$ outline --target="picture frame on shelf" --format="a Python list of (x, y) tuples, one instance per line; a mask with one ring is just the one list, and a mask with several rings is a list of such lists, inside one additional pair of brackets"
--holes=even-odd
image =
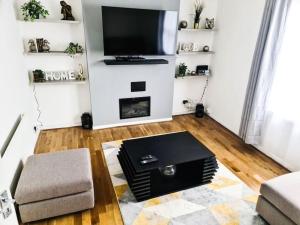
[(191, 42), (187, 43), (182, 42), (182, 43), (179, 44), (179, 52), (192, 52), (195, 44)]

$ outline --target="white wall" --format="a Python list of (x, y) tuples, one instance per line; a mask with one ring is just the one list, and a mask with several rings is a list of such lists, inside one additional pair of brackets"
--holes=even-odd
[(255, 48), (263, 12), (265, 0), (223, 0), (219, 1), (217, 19), (217, 26), (218, 30), (215, 35), (215, 41), (214, 46), (216, 53), (212, 59), (213, 65), (213, 73), (208, 90), (207, 97), (207, 106), (210, 112), (210, 116), (235, 133), (238, 134), (240, 126), (242, 113), (251, 66), (253, 55)]
[[(0, 27), (1, 31), (0, 40), (0, 47), (1, 51), (0, 60), (1, 69), (0, 78), (0, 96), (1, 101), (0, 110), (0, 126), (2, 137), (0, 144), (1, 146), (5, 138), (6, 138), (19, 114), (23, 113), (24, 117), (16, 134), (8, 148), (4, 156), (0, 161), (0, 192), (5, 189), (14, 191), (15, 180), (14, 180), (22, 164), (22, 160), (33, 153), (36, 140), (38, 134), (35, 134), (33, 130), (35, 123), (33, 108), (33, 100), (32, 91), (28, 85), (28, 80), (24, 65), (24, 61), (22, 53), (22, 41), (20, 38), (19, 28), (16, 19), (12, 1), (4, 1), (0, 1)], [(9, 225), (18, 224), (14, 213), (8, 220), (4, 221), (3, 220), (2, 216), (0, 216), (0, 224)]]
[[(196, 103), (200, 100), (203, 90), (206, 78), (207, 77), (186, 77), (184, 78), (178, 78), (174, 80), (174, 87), (173, 110), (173, 115), (183, 114), (191, 112), (182, 104), (182, 101), (186, 99), (190, 99)], [(197, 32), (191, 32), (183, 31), (178, 33), (178, 42), (186, 43), (191, 42), (196, 43), (202, 46), (208, 45), (213, 52), (214, 48), (214, 32), (207, 31)], [(177, 57), (176, 62), (177, 66), (182, 62), (186, 63), (186, 64), (191, 71), (195, 71), (197, 65), (211, 65), (211, 55), (207, 54), (198, 54), (194, 55), (181, 55)], [(181, 0), (180, 6), (179, 21), (184, 20), (188, 21), (188, 27), (193, 29), (193, 20), (194, 6), (194, 0)], [(218, 5), (218, 0), (203, 0), (204, 8), (201, 18), (200, 23), (201, 27), (205, 27), (205, 18), (216, 18)]]
[[(41, 118), (43, 125), (42, 129), (48, 129), (81, 125), (80, 118), (82, 113), (91, 111), (88, 81), (84, 84), (69, 84), (71, 83), (56, 84), (36, 85), (36, 91), (42, 113)], [(80, 43), (85, 48), (84, 32), (83, 27), (83, 23), (77, 24), (49, 23), (42, 23), (20, 22), (21, 35), (23, 39), (25, 49), (26, 49), (28, 40), (32, 38), (46, 38), (50, 43), (51, 50), (58, 50), (63, 51), (70, 42)], [(87, 75), (86, 62), (86, 56), (78, 57), (74, 59), (68, 56), (39, 56), (25, 56), (26, 71), (31, 71), (35, 69), (39, 69), (52, 71), (67, 70), (78, 70), (80, 62), (84, 65), (85, 72)], [(47, 19), (59, 20), (63, 17), (60, 12), (61, 8), (59, 1), (50, 1), (42, 0), (41, 2), (49, 12)], [(73, 14), (76, 20), (82, 21), (82, 8), (80, 0), (75, 0), (71, 1), (67, 1), (72, 7)], [(16, 0), (16, 9), (18, 13), (18, 18), (23, 19), (21, 14), (20, 7), (27, 0)]]

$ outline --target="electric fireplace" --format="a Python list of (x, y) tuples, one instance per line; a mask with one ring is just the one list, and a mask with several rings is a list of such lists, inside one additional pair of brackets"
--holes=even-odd
[(139, 97), (135, 98), (129, 98), (119, 99), (120, 117), (120, 119), (125, 119), (141, 117), (145, 117), (150, 116), (151, 102), (151, 98), (149, 97)]

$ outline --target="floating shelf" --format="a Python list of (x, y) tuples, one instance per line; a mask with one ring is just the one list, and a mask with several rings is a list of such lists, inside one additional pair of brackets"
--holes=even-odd
[[(30, 56), (70, 56), (70, 57), (72, 56), (67, 53), (63, 51), (51, 51), (49, 52), (26, 52), (23, 54)], [(81, 56), (85, 53), (78, 53), (73, 56)]]
[(210, 75), (211, 74), (208, 75), (204, 74), (190, 75), (181, 76), (177, 74), (175, 76), (176, 79), (178, 79), (182, 78), (180, 79), (189, 78), (204, 77), (209, 77)]
[(213, 32), (217, 30), (215, 29), (208, 29), (202, 28), (196, 29), (190, 28), (187, 28), (178, 30), (178, 31), (182, 32), (180, 31), (187, 32)]
[(59, 81), (53, 81), (37, 82), (31, 82), (32, 85), (45, 85), (60, 84), (74, 84), (78, 85), (81, 84), (85, 84), (87, 80), (83, 81), (79, 80), (63, 80)]
[(50, 23), (65, 24), (79, 24), (82, 22), (80, 21), (70, 21), (66, 20), (52, 19), (38, 19), (33, 21), (29, 21), (19, 20), (19, 21), (27, 24), (34, 23)]
[(184, 55), (188, 55), (203, 54), (215, 54), (215, 52), (213, 51), (207, 51), (209, 52), (201, 51), (181, 51), (177, 53), (177, 56)]

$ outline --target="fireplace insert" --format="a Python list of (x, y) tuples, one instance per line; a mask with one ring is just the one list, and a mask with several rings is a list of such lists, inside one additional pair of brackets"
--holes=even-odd
[(150, 116), (151, 102), (151, 98), (149, 97), (139, 97), (135, 98), (129, 98), (119, 99), (120, 117), (120, 119), (125, 119), (141, 117), (145, 117)]

